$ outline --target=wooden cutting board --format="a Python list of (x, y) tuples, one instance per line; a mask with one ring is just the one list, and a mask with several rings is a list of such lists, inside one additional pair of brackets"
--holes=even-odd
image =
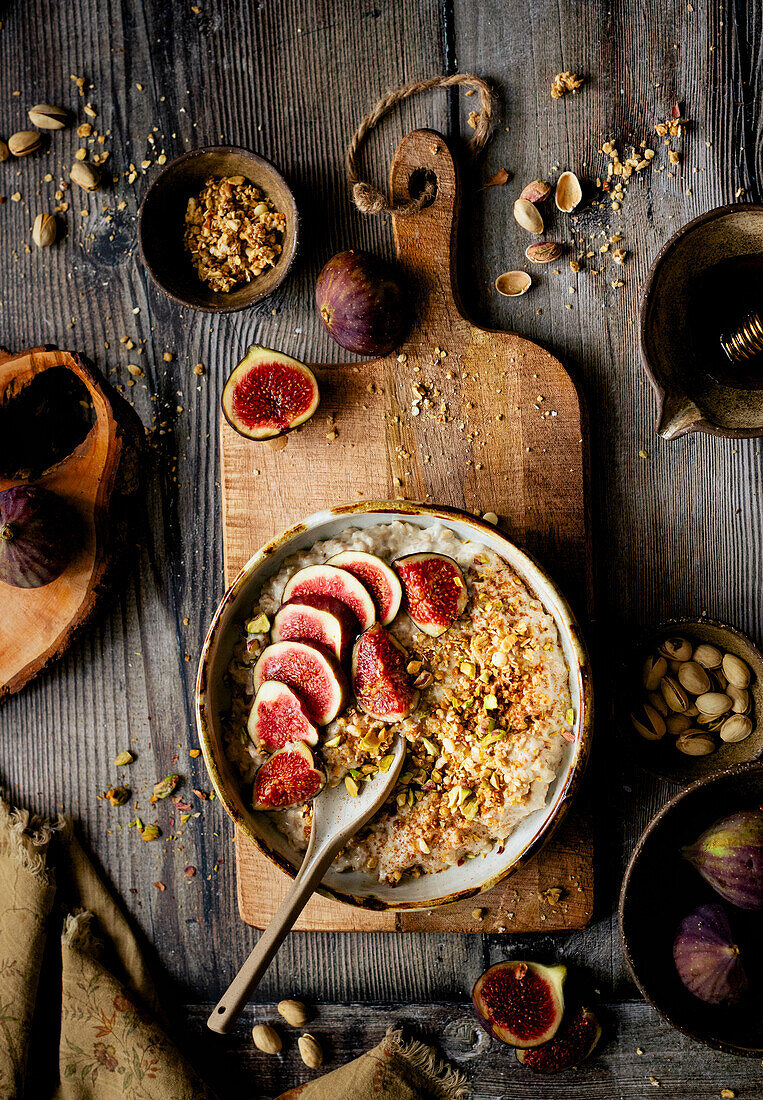
[[(392, 199), (406, 202), (422, 171), (437, 179), (435, 200), (413, 217), (392, 217), (398, 256), (414, 297), (415, 321), (406, 341), (395, 353), (378, 360), (315, 367), (322, 393), (319, 412), (278, 451), (240, 437), (221, 419), (223, 525), (226, 578), (229, 584), (254, 551), (279, 531), (319, 509), (343, 503), (401, 498), (453, 506), (475, 513), (497, 512), (502, 530), (541, 560), (584, 616), (590, 605), (590, 551), (586, 507), (587, 447), (578, 393), (562, 364), (541, 347), (514, 334), (482, 329), (465, 318), (457, 291), (455, 246), (460, 195), (457, 166), (443, 136), (423, 129), (409, 134), (399, 145), (391, 169)], [(315, 896), (294, 927), (309, 930), (523, 931), (579, 928), (591, 919), (593, 901), (592, 832), (588, 815), (575, 809), (542, 852), (503, 883), (477, 899), (419, 912), (372, 912)], [(238, 901), (244, 921), (263, 928), (282, 900), (290, 881), (237, 830)]]

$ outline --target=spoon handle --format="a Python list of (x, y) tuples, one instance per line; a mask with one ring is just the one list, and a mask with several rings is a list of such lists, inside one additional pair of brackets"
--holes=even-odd
[(228, 1034), (302, 910), (321, 881), (343, 841), (341, 836), (332, 843), (309, 847), (301, 867), (282, 903), (264, 932), (208, 1019), (207, 1025), (211, 1030), (220, 1034)]

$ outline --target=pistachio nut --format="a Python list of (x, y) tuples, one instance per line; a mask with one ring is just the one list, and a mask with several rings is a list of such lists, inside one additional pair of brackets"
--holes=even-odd
[(687, 717), (693, 718), (698, 716), (700, 712), (696, 705), (696, 703), (692, 701), (690, 704), (683, 712)]
[(689, 705), (689, 699), (687, 694), (677, 680), (669, 676), (664, 676), (660, 683), (660, 689), (664, 699), (670, 709), (675, 712), (685, 712)]
[(705, 730), (711, 732), (716, 732), (726, 719), (727, 714), (715, 715), (707, 715), (699, 714), (696, 718), (696, 724)]
[(298, 1040), (298, 1046), (301, 1058), (305, 1065), (310, 1068), (315, 1069), (321, 1066), (323, 1059), (323, 1054), (321, 1046), (315, 1038), (310, 1033), (304, 1033)]
[(280, 1053), (282, 1046), (282, 1041), (280, 1036), (271, 1026), (263, 1024), (257, 1024), (252, 1029), (252, 1038), (255, 1046), (262, 1052), (270, 1055), (274, 1055)]
[(714, 739), (708, 735), (694, 730), (690, 730), (678, 737), (676, 744), (679, 751), (686, 755), (693, 756), (703, 756), (708, 755), (715, 751), (716, 745)]
[(65, 109), (55, 105), (47, 104), (38, 104), (29, 109), (28, 113), (30, 120), (35, 127), (40, 129), (59, 130), (67, 126), (69, 119), (69, 114)]
[(90, 163), (85, 161), (75, 161), (69, 173), (70, 180), (78, 185), (85, 190), (90, 192), (94, 191), (98, 188), (100, 180), (100, 174), (97, 168)]
[(673, 736), (678, 736), (688, 730), (691, 726), (691, 720), (686, 714), (671, 714), (666, 719), (666, 728), (668, 733)]
[(543, 203), (547, 200), (551, 192), (551, 187), (545, 180), (536, 179), (524, 187), (520, 194), (520, 198), (536, 205)]
[(707, 669), (714, 669), (721, 666), (723, 655), (720, 649), (708, 643), (702, 643), (696, 647), (692, 656), (693, 660)]
[(567, 171), (562, 173), (557, 182), (555, 192), (555, 202), (558, 209), (563, 212), (570, 213), (578, 206), (582, 198), (582, 189), (577, 176), (573, 172)]
[(279, 1013), (291, 1026), (300, 1027), (304, 1025), (309, 1018), (309, 1012), (305, 1005), (301, 1002), (293, 999), (286, 999), (279, 1002), (277, 1009)]
[(731, 708), (732, 702), (729, 696), (724, 693), (718, 692), (708, 692), (698, 696), (696, 700), (696, 705), (701, 715), (712, 717), (716, 717), (725, 713)]
[(741, 659), (735, 655), (730, 653), (726, 653), (723, 658), (722, 665), (723, 672), (730, 684), (743, 689), (749, 686), (751, 675), (748, 665)]
[(713, 684), (715, 685), (714, 690), (725, 692), (728, 685), (728, 680), (721, 667), (709, 671), (709, 675)]
[(662, 641), (658, 647), (658, 652), (664, 656), (669, 660), (684, 662), (690, 660), (692, 655), (692, 646), (690, 642), (684, 638), (680, 637), (668, 637)]
[(631, 714), (631, 721), (634, 728), (639, 735), (646, 740), (652, 741), (661, 739), (665, 735), (666, 727), (665, 721), (662, 715), (647, 703), (642, 705)]
[(681, 664), (678, 670), (678, 679), (681, 685), (689, 692), (694, 695), (702, 694), (709, 691), (711, 686), (710, 678), (704, 668), (693, 660), (689, 660)]
[(539, 242), (529, 245), (525, 251), (526, 258), (531, 262), (540, 264), (552, 262), (558, 259), (561, 255), (563, 251), (563, 246), (557, 242)]
[(0, 163), (7, 161), (10, 155), (7, 143), (0, 139)]
[(667, 661), (660, 655), (650, 655), (645, 660), (642, 671), (642, 680), (644, 687), (648, 692), (652, 692), (656, 691), (662, 678), (667, 674)]
[(747, 714), (751, 708), (750, 695), (748, 691), (730, 684), (726, 689), (726, 693), (732, 701), (732, 711), (739, 714)]
[(514, 202), (513, 212), (515, 219), (520, 226), (530, 233), (538, 236), (542, 234), (544, 230), (544, 221), (536, 205), (526, 199), (520, 198)]
[(753, 723), (750, 718), (742, 714), (733, 714), (724, 721), (721, 726), (719, 732), (721, 739), (727, 743), (735, 743), (740, 742), (745, 739), (752, 733), (753, 727)]
[(57, 225), (55, 216), (47, 213), (41, 213), (37, 215), (33, 224), (32, 235), (33, 240), (36, 245), (41, 248), (48, 247), (54, 243), (57, 233)]
[(20, 131), (12, 135), (8, 141), (8, 147), (12, 155), (16, 157), (22, 157), (33, 153), (39, 150), (42, 145), (42, 135), (36, 131)]
[(670, 712), (668, 707), (662, 695), (659, 691), (652, 691), (647, 693), (647, 700), (652, 707), (660, 713), (663, 717), (667, 717)]
[(532, 284), (532, 279), (528, 273), (521, 271), (510, 271), (502, 274), (495, 280), (495, 286), (497, 291), (504, 296), (518, 296), (526, 293)]

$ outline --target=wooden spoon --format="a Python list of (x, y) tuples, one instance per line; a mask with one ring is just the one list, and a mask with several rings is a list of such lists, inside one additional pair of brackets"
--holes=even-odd
[(208, 1019), (207, 1024), (211, 1030), (224, 1035), (231, 1029), (300, 913), (320, 883), (341, 847), (369, 820), (390, 794), (402, 769), (406, 748), (406, 741), (398, 735), (390, 749), (394, 759), (386, 773), (379, 772), (370, 780), (361, 784), (360, 791), (356, 798), (350, 795), (344, 784), (325, 789), (313, 802), (313, 821), (309, 843), (301, 866), (288, 893), (262, 936)]

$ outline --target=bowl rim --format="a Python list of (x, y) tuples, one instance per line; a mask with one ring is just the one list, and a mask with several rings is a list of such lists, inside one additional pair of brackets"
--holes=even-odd
[[(638, 671), (635, 665), (642, 651), (652, 645), (655, 640), (663, 634), (674, 629), (700, 627), (705, 624), (727, 632), (753, 653), (763, 666), (763, 653), (750, 636), (739, 628), (725, 621), (709, 617), (685, 617), (663, 619), (654, 627), (644, 629), (633, 648), (629, 664), (631, 677), (634, 678)], [(679, 778), (656, 766), (650, 766), (638, 760), (637, 765), (643, 772), (674, 785), (691, 783), (712, 778), (714, 776), (727, 773), (737, 767), (763, 763), (763, 744), (757, 751), (757, 755), (739, 763), (726, 765), (719, 763), (710, 773), (695, 780), (684, 778)], [(620, 720), (626, 728), (627, 737), (634, 739), (638, 736), (632, 729), (626, 715), (621, 712)]]
[(568, 602), (556, 584), (532, 556), (512, 542), (499, 528), (463, 510), (444, 505), (436, 506), (404, 500), (362, 502), (332, 507), (316, 512), (278, 534), (254, 553), (229, 586), (217, 607), (200, 655), (195, 696), (196, 721), (204, 762), (217, 795), (230, 817), (248, 839), (275, 865), (293, 879), (297, 873), (294, 867), (277, 852), (271, 850), (250, 826), (249, 821), (240, 814), (229, 795), (224, 778), (219, 771), (214, 756), (205, 703), (208, 665), (211, 650), (228, 608), (252, 573), (284, 545), (327, 519), (377, 513), (391, 513), (398, 516), (423, 515), (435, 520), (457, 521), (473, 528), (477, 537), (483, 532), (508, 544), (539, 571), (562, 612), (580, 683), (580, 710), (574, 756), (567, 778), (539, 828), (511, 863), (476, 886), (458, 890), (439, 898), (417, 900), (393, 904), (376, 897), (357, 896), (322, 885), (317, 892), (328, 898), (365, 909), (391, 911), (429, 909), (474, 897), (492, 888), (522, 866), (545, 845), (566, 815), (573, 797), (579, 790), (590, 755), (594, 712), (593, 681), (589, 657), (579, 626)]
[[(642, 367), (658, 400), (658, 424), (661, 417), (667, 391), (653, 371), (647, 339), (647, 319), (660, 270), (667, 256), (681, 239), (701, 226), (730, 214), (749, 212), (763, 214), (763, 203), (751, 203), (735, 202), (724, 204), (696, 217), (677, 230), (661, 247), (652, 261), (641, 291), (639, 317), (639, 348)], [(756, 438), (763, 435), (763, 427), (753, 431), (741, 429), (723, 429), (703, 418), (678, 432), (674, 438), (696, 431), (723, 438)]]
[(701, 788), (710, 786), (723, 780), (749, 772), (760, 772), (763, 777), (763, 761), (754, 761), (736, 765), (698, 779), (673, 795), (652, 817), (640, 835), (628, 861), (623, 877), (618, 902), (618, 924), (619, 936), (624, 958), (632, 978), (643, 998), (658, 1014), (677, 1030), (703, 1045), (722, 1052), (750, 1057), (760, 1057), (763, 1047), (755, 1048), (736, 1046), (726, 1042), (701, 1036), (674, 1020), (669, 1013), (658, 1004), (647, 990), (637, 973), (624, 927), (625, 913), (633, 872), (647, 841), (666, 817), (685, 799)]
[[(155, 286), (172, 300), (183, 307), (202, 313), (233, 313), (245, 310), (272, 295), (285, 279), (293, 265), (300, 241), (300, 215), (293, 189), (279, 168), (267, 158), (245, 147), (232, 145), (208, 145), (186, 151), (165, 165), (151, 182), (141, 200), (137, 217), (137, 239), (140, 258), (145, 269)], [(166, 287), (157, 277), (144, 249), (144, 225), (146, 204), (160, 182), (181, 164), (198, 159), (209, 154), (236, 154), (264, 168), (281, 182), (289, 198), (290, 208), (288, 215), (291, 219), (294, 229), (292, 245), (288, 254), (282, 253), (280, 258), (281, 270), (277, 278), (267, 291), (256, 293), (253, 297), (238, 305), (213, 304), (203, 305), (192, 303)]]

